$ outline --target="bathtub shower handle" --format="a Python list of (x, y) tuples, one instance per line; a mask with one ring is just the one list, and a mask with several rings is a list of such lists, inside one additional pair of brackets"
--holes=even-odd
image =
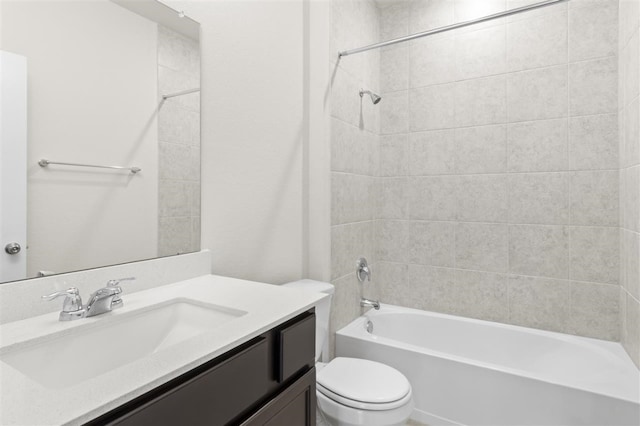
[(366, 280), (371, 282), (371, 272), (368, 266), (367, 260), (363, 257), (357, 260), (356, 265), (357, 269), (356, 270), (356, 274), (358, 281), (362, 283)]

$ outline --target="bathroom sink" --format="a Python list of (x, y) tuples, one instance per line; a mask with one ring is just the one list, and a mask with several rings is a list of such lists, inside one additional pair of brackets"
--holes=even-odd
[(0, 360), (8, 364), (33, 380), (48, 388), (62, 388), (75, 385), (89, 379), (113, 370), (123, 365), (136, 361), (169, 348), (205, 333), (247, 313), (240, 310), (183, 299), (176, 299), (165, 303), (118, 316), (101, 318), (100, 320), (61, 336), (53, 336), (45, 341), (29, 343), (0, 355)]

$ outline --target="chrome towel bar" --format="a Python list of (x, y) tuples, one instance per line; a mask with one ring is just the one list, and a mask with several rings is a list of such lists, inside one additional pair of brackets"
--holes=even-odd
[(46, 167), (50, 165), (58, 165), (73, 166), (84, 167), (101, 168), (123, 170), (129, 170), (133, 174), (135, 174), (142, 171), (142, 169), (138, 167), (109, 166), (101, 165), (82, 164), (78, 163), (59, 162), (51, 161), (46, 159), (42, 159), (37, 163), (42, 167)]
[(169, 94), (165, 94), (161, 97), (165, 100), (173, 97), (180, 96), (188, 94), (195, 93), (200, 91), (200, 88), (193, 88), (195, 89), (190, 89), (177, 92)]

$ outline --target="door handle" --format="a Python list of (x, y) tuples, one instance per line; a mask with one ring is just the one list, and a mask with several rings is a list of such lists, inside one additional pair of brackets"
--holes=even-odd
[(5, 246), (5, 252), (10, 255), (14, 255), (19, 253), (21, 251), (21, 247), (19, 243), (13, 242), (14, 243), (10, 243)]

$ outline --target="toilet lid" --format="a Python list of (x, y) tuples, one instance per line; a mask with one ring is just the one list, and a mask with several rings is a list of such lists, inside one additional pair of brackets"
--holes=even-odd
[(331, 394), (335, 394), (343, 399), (369, 404), (385, 404), (401, 400), (407, 396), (411, 390), (410, 384), (404, 375), (393, 368), (381, 363), (362, 359), (337, 357), (316, 373), (320, 392), (324, 389), (330, 391), (322, 393), (333, 399)]

